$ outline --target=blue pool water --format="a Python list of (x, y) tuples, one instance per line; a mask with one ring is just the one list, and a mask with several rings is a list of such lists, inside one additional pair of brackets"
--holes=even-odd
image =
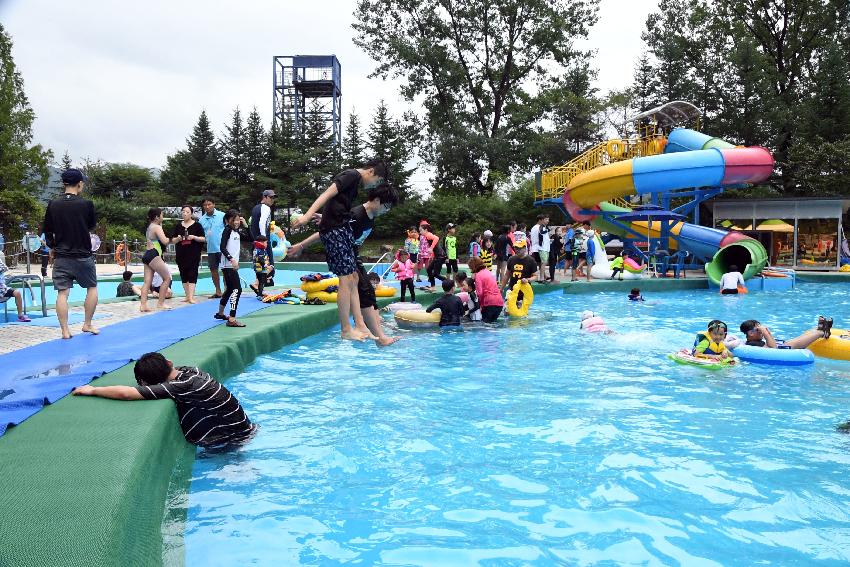
[[(670, 363), (665, 354), (692, 343), (694, 333), (716, 316), (736, 326), (743, 318), (757, 318), (785, 338), (813, 326), (817, 313), (831, 314), (838, 322), (850, 322), (850, 285), (802, 285), (793, 292), (727, 297), (704, 291), (647, 294), (654, 304), (628, 304), (624, 293), (589, 295), (538, 294), (529, 322), (461, 333), (409, 332), (391, 349), (340, 342), (335, 331), (318, 335), (261, 358), (227, 384), (262, 430), (251, 444), (234, 453), (200, 453), (192, 472), (185, 537), (186, 565), (331, 565), (343, 563), (399, 565), (661, 565), (846, 564), (850, 559), (850, 437), (836, 432), (834, 426), (850, 417), (850, 364), (822, 361), (807, 369), (746, 365), (723, 372)], [(590, 308), (600, 313), (619, 334), (606, 337), (580, 334), (577, 312)]]
[[(302, 271), (286, 270), (278, 269), (275, 279), (275, 285), (291, 286), (295, 287), (301, 283), (299, 278), (308, 272)], [(119, 281), (98, 281), (98, 294), (100, 299), (115, 298)], [(202, 273), (196, 285), (196, 294), (210, 294), (214, 292), (214, 286), (208, 272), (206, 274)], [(69, 301), (74, 302), (81, 302), (85, 300), (86, 290), (76, 285), (70, 290)], [(57, 293), (51, 285), (46, 285), (46, 301), (49, 306), (55, 305)], [(239, 272), (242, 280), (250, 284), (255, 278), (253, 270), (249, 268), (241, 268)], [(136, 285), (143, 285), (140, 276), (144, 274), (142, 266), (132, 266), (135, 276), (133, 280)], [(184, 295), (182, 282), (176, 281), (171, 286), (175, 295)], [(34, 286), (35, 304), (40, 306), (40, 297), (38, 288)], [(25, 293), (28, 308), (32, 304), (29, 293)]]

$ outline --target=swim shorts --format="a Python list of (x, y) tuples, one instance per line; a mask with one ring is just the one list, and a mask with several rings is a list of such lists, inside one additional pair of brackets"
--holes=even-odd
[(213, 253), (207, 253), (207, 265), (210, 270), (218, 270), (221, 262), (221, 252), (217, 252)]
[(149, 265), (152, 260), (159, 256), (158, 250), (151, 248), (144, 253), (142, 257), (142, 261), (144, 265)]
[(342, 276), (349, 275), (355, 272), (357, 267), (354, 241), (352, 231), (349, 225), (345, 225), (333, 228), (324, 233), (320, 233), (320, 237), (326, 251), (326, 261), (331, 272), (338, 276)]
[(357, 272), (358, 274), (358, 295), (361, 309), (372, 307), (373, 308), (377, 308), (377, 301), (374, 287), (369, 280), (365, 270), (362, 266), (358, 266)]
[(97, 276), (94, 256), (90, 256), (84, 258), (62, 257), (56, 257), (54, 263), (52, 275), (53, 285), (57, 291), (71, 288), (75, 279), (80, 286), (87, 289), (97, 287)]

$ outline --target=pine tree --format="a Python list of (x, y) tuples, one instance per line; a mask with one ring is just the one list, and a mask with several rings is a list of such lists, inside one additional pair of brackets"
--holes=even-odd
[(343, 167), (355, 168), (363, 163), (365, 156), (364, 141), (360, 129), (361, 127), (359, 117), (353, 109), (347, 123), (341, 151), (343, 163)]
[(0, 23), (0, 231), (6, 232), (6, 237), (17, 236), (22, 223), (35, 227), (40, 220), (40, 207), (34, 197), (46, 183), (49, 174), (48, 164), (53, 154), (39, 145), (30, 145), (32, 140), (32, 126), (35, 116), (24, 90), (24, 82), (14, 63), (11, 38)]
[(202, 196), (209, 195), (224, 206), (229, 202), (220, 180), (222, 172), (216, 142), (206, 112), (202, 111), (190, 137), (186, 140), (187, 148), (167, 157), (167, 163), (160, 176), (160, 184), (163, 191), (170, 196), (172, 201), (178, 204), (198, 201)]
[(73, 163), (69, 154), (69, 151), (66, 149), (63, 155), (60, 163), (60, 167), (62, 171), (64, 171), (73, 167)]
[(285, 117), (279, 121), (273, 122), (269, 137), (268, 175), (260, 175), (260, 182), (264, 183), (275, 188), (278, 197), (277, 202), (278, 207), (286, 211), (288, 217), (292, 210), (299, 206), (303, 209), (309, 206), (314, 198), (310, 189), (311, 181), (307, 171), (306, 157), (302, 149), (303, 141), (289, 117)]
[(660, 103), (658, 96), (658, 82), (655, 70), (646, 51), (643, 51), (635, 67), (631, 89), (631, 100), (635, 106), (635, 112), (643, 112), (659, 105)]
[(405, 169), (413, 155), (419, 135), (419, 127), (415, 116), (411, 113), (406, 114), (403, 121), (393, 119), (384, 101), (380, 100), (369, 127), (369, 137), (367, 145), (372, 157), (384, 160), (388, 165), (390, 172), (389, 182), (394, 185), (402, 196), (406, 196), (410, 190), (409, 180), (414, 170)]
[(219, 142), (219, 146), (221, 153), (221, 160), (224, 170), (235, 183), (241, 185), (247, 184), (249, 180), (248, 173), (247, 134), (240, 110), (237, 106), (233, 113), (230, 125), (225, 125), (225, 134)]
[(312, 192), (315, 197), (328, 186), (333, 175), (339, 168), (339, 151), (334, 145), (332, 133), (322, 113), (323, 109), (319, 101), (315, 100), (311, 104), (304, 121), (303, 140), (303, 149)]
[(265, 131), (262, 120), (255, 106), (247, 118), (246, 135), (246, 155), (247, 173), (250, 180), (254, 181), (258, 175), (263, 173), (267, 165), (268, 157), (268, 136)]

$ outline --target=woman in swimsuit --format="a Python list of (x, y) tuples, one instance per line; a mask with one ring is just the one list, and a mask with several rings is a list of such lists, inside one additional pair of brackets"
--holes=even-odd
[(163, 214), (161, 208), (150, 208), (147, 215), (149, 223), (145, 231), (146, 239), (146, 250), (142, 257), (142, 261), (144, 265), (144, 280), (140, 300), (140, 312), (148, 312), (147, 297), (150, 292), (152, 279), (155, 272), (163, 278), (157, 303), (157, 309), (171, 309), (171, 306), (166, 306), (165, 301), (172, 279), (170, 271), (162, 257), (162, 246), (167, 244), (171, 241), (165, 234), (162, 227)]

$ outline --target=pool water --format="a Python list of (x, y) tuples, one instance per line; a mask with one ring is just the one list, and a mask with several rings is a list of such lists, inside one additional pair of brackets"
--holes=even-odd
[[(837, 327), (850, 320), (850, 285), (803, 284), (796, 291), (731, 297), (705, 291), (653, 293), (646, 305), (628, 303), (624, 293), (537, 295), (531, 321), (462, 332), (405, 331), (403, 341), (387, 349), (338, 341), (338, 332), (325, 332), (261, 358), (227, 384), (262, 430), (251, 444), (233, 453), (200, 453), (193, 467), (184, 544), (187, 565), (332, 565), (342, 563), (401, 565), (669, 565), (844, 564), (850, 560), (850, 438), (834, 428), (850, 416), (850, 364), (825, 361), (803, 368), (748, 365), (717, 372), (670, 362), (667, 353), (692, 344), (695, 333), (717, 316), (734, 328), (745, 318), (757, 318), (785, 338), (812, 327), (819, 312), (835, 317)], [(609, 337), (579, 333), (578, 311), (596, 310), (618, 333)]]
[[(299, 278), (303, 275), (311, 272), (278, 269), (275, 278), (275, 285), (297, 287), (301, 283)], [(111, 279), (111, 281), (98, 281), (98, 299), (106, 299), (115, 298), (120, 280)], [(196, 285), (196, 294), (213, 294), (215, 289), (208, 271), (206, 274), (202, 273)], [(85, 300), (87, 290), (76, 285), (71, 290), (69, 297), (69, 302), (81, 302)], [(255, 274), (251, 268), (240, 268), (239, 273), (243, 281), (249, 283), (254, 282)], [(50, 306), (55, 305), (57, 293), (51, 285), (46, 285), (46, 303)], [(142, 287), (143, 266), (133, 266), (134, 275), (133, 283)], [(182, 283), (175, 280), (172, 284), (173, 294), (180, 296), (184, 295)], [(37, 287), (34, 287), (35, 305), (41, 305), (40, 293)], [(28, 291), (25, 295), (28, 310), (32, 304)]]

